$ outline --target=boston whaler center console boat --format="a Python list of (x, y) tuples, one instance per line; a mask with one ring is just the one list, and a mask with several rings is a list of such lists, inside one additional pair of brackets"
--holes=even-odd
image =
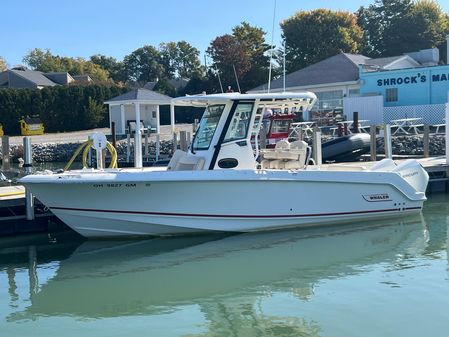
[(392, 217), (421, 212), (429, 176), (417, 161), (409, 160), (397, 166), (392, 160), (384, 159), (368, 170), (358, 168), (343, 170), (306, 166), (308, 156), (307, 145), (300, 141), (290, 143), (286, 141), (279, 142), (274, 149), (260, 150), (257, 143), (250, 140), (257, 139), (265, 109), (310, 109), (317, 98), (312, 92), (299, 93), (249, 94), (231, 93), (180, 97), (173, 100), (174, 105), (204, 107), (205, 111), (189, 151), (176, 150), (167, 168), (109, 169), (88, 169), (46, 174), (42, 173), (27, 176), (20, 181), (59, 218), (76, 231), (87, 237), (100, 237), (146, 235), (176, 235), (210, 231), (247, 232)]

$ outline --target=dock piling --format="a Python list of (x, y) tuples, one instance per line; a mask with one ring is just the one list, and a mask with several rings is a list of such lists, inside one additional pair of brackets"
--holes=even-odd
[(430, 153), (430, 126), (427, 124), (424, 125), (423, 142), (423, 155), (425, 158), (429, 157)]
[(147, 160), (145, 161), (149, 161), (149, 136), (147, 132), (145, 132), (144, 145), (144, 158)]
[(320, 128), (316, 126), (313, 130), (313, 158), (315, 162), (316, 165), (321, 165), (322, 163), (322, 157), (321, 138), (321, 132)]
[(126, 160), (128, 164), (130, 161), (130, 152), (131, 142), (131, 138), (130, 134), (127, 134), (127, 139), (126, 156)]
[(158, 161), (159, 160), (160, 152), (160, 134), (158, 134), (160, 133), (156, 134), (155, 153), (155, 161)]
[(185, 131), (180, 131), (180, 150), (187, 152), (188, 147), (187, 136), (187, 132)]
[(173, 135), (173, 153), (177, 150), (178, 146), (178, 137), (176, 132), (174, 132)]
[[(23, 140), (24, 165), (23, 165), (26, 174), (32, 173), (32, 152), (31, 137), (24, 137)], [(25, 192), (26, 220), (35, 220), (34, 207), (34, 197), (32, 193), (26, 188)]]
[(7, 171), (10, 170), (10, 163), (9, 144), (9, 136), (5, 135), (3, 136), (2, 137), (2, 169), (3, 171)]
[(370, 147), (370, 157), (371, 161), (376, 161), (377, 159), (377, 147), (376, 138), (377, 128), (375, 125), (371, 125), (373, 126), (370, 126), (370, 142), (371, 140)]
[(385, 154), (385, 158), (389, 158), (392, 159), (392, 142), (391, 125), (389, 124), (385, 124), (384, 137)]

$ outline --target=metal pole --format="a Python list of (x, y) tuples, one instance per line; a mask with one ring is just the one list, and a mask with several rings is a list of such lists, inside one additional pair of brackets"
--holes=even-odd
[(2, 169), (3, 171), (7, 171), (10, 170), (10, 164), (9, 145), (9, 136), (5, 135), (3, 136), (2, 137)]
[(377, 152), (376, 133), (376, 127), (377, 126), (373, 125), (371, 126), (370, 127), (370, 139), (371, 143), (370, 148), (370, 157), (371, 161), (376, 161), (377, 159)]
[[(23, 166), (26, 174), (30, 174), (32, 171), (32, 154), (31, 137), (24, 137), (23, 140), (24, 162)], [(35, 216), (34, 211), (34, 197), (32, 193), (26, 188), (25, 194), (26, 212), (26, 220), (34, 220)]]
[(430, 153), (430, 126), (427, 124), (424, 125), (423, 144), (423, 155), (425, 158), (429, 157)]
[(116, 126), (115, 122), (111, 122), (111, 129), (112, 141), (112, 145), (115, 149), (116, 147)]
[(392, 140), (391, 127), (390, 123), (385, 125), (384, 136), (385, 155), (386, 158), (388, 158), (392, 159)]
[(318, 127), (314, 127), (313, 132), (313, 158), (315, 162), (316, 165), (321, 165), (322, 163), (322, 157), (321, 138), (321, 131)]

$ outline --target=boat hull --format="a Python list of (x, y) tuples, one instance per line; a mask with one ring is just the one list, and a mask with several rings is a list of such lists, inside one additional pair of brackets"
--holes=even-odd
[(284, 172), (256, 171), (225, 171), (198, 175), (195, 171), (181, 174), (177, 172), (150, 172), (138, 175), (115, 174), (97, 179), (91, 177), (60, 179), (50, 179), (25, 183), (38, 198), (58, 217), (74, 230), (86, 237), (106, 237), (151, 235), (164, 236), (216, 231), (221, 232), (248, 232), (296, 227), (302, 227), (386, 218), (417, 213), (421, 211), (425, 198), (423, 193), (417, 193), (398, 174), (373, 172), (316, 172), (310, 171)]

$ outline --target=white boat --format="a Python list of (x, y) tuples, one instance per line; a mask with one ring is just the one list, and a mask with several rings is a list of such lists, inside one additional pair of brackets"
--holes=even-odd
[(265, 109), (276, 108), (302, 110), (310, 109), (316, 100), (314, 93), (300, 93), (256, 94), (224, 94), (189, 96), (174, 99), (173, 104), (205, 107), (204, 115), (188, 152), (176, 151), (167, 168), (106, 169), (98, 170), (88, 169), (58, 173), (29, 175), (20, 180), (32, 193), (66, 224), (85, 237), (103, 237), (145, 235), (175, 235), (214, 231), (233, 232), (248, 232), (304, 226), (309, 226), (401, 216), (421, 212), (429, 176), (417, 161), (409, 160), (397, 166), (387, 158), (368, 170), (357, 168), (343, 170), (306, 166), (308, 154), (306, 143), (282, 141), (272, 150), (259, 150), (257, 142), (251, 140), (258, 139), (261, 122)]

